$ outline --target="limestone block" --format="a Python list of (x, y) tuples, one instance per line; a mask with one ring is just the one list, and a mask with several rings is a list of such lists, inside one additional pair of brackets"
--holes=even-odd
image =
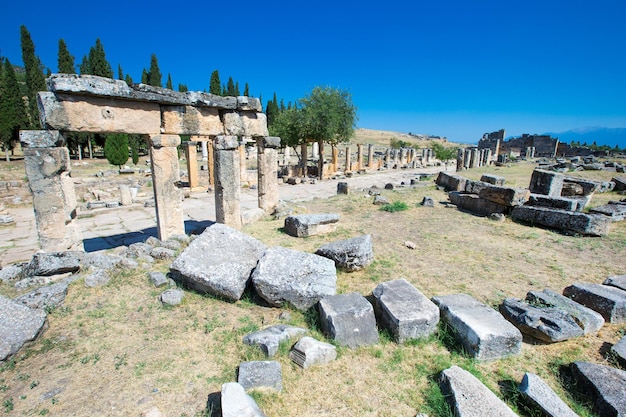
[(511, 214), (511, 218), (515, 220), (547, 227), (564, 231), (570, 233), (593, 236), (604, 236), (608, 234), (611, 221), (608, 217), (601, 215), (584, 213), (530, 206), (519, 206), (514, 208)]
[(614, 190), (615, 191), (626, 191), (626, 177), (612, 177), (611, 182), (615, 183)]
[(39, 148), (64, 147), (66, 143), (65, 137), (57, 130), (20, 130), (19, 135), (22, 147)]
[(68, 93), (80, 93), (90, 95), (109, 96), (126, 97), (130, 97), (131, 91), (131, 87), (125, 82), (126, 81), (91, 75), (65, 74), (53, 74), (46, 79), (46, 85), (49, 91), (59, 93), (63, 92)]
[(269, 136), (267, 125), (267, 119), (265, 113), (259, 113), (251, 111), (241, 111), (240, 114), (244, 129), (244, 135), (255, 138), (258, 137), (264, 137)]
[(350, 194), (350, 190), (349, 185), (347, 182), (338, 182), (337, 185), (337, 194), (342, 194), (346, 195)]
[(481, 198), (500, 204), (508, 206), (518, 206), (527, 202), (529, 198), (530, 194), (529, 190), (520, 188), (500, 187), (494, 185), (490, 185), (481, 189), (478, 194)]
[(339, 214), (309, 214), (307, 215), (302, 215), (288, 216), (285, 220), (284, 227), (286, 232), (290, 235), (296, 237), (305, 237), (332, 232), (336, 229), (336, 224), (339, 220)]
[(494, 213), (503, 213), (507, 212), (508, 208), (507, 206), (484, 199), (475, 194), (468, 194), (460, 192), (453, 192), (455, 191), (447, 193), (451, 203), (455, 205), (460, 209), (469, 211), (476, 214), (484, 216)]
[(317, 255), (280, 247), (273, 247), (266, 250), (252, 273), (252, 282), (258, 294), (270, 304), (274, 306), (280, 306), (287, 303), (302, 311), (307, 310), (324, 297), (336, 294), (336, 269), (333, 261)]
[[(217, 222), (228, 225), (236, 229), (240, 229), (242, 225), (241, 211), (240, 206), (240, 173), (239, 152), (235, 148), (229, 149), (234, 143), (233, 136), (219, 136), (214, 143), (215, 147), (214, 157), (215, 175), (215, 202), (216, 218)], [(222, 147), (227, 148), (222, 151)]]
[(587, 201), (584, 199), (572, 198), (558, 197), (554, 197), (538, 194), (531, 194), (527, 204), (533, 206), (544, 207), (570, 211), (582, 211)]
[(481, 178), (480, 179), (481, 182), (485, 182), (496, 186), (504, 186), (505, 182), (505, 178), (500, 176), (493, 175), (487, 174), (482, 174)]
[(224, 127), (224, 131), (225, 135), (236, 136), (241, 136), (245, 135), (245, 131), (243, 121), (239, 113), (232, 111), (221, 111), (220, 116), (222, 123)]
[(315, 252), (316, 254), (330, 259), (334, 261), (337, 268), (351, 272), (359, 270), (370, 264), (373, 260), (374, 255), (372, 246), (371, 235), (363, 235), (358, 237), (333, 242), (323, 245)]
[(456, 337), (461, 343), (469, 355), (479, 360), (494, 360), (521, 354), (522, 333), (505, 319), (502, 315), (492, 308), (465, 294), (451, 294), (449, 295), (432, 297), (432, 301), (439, 306), (441, 317), (452, 329)]
[(533, 404), (548, 416), (557, 417), (577, 417), (578, 415), (560, 398), (556, 394), (538, 375), (526, 372), (518, 389), (529, 402)]
[(352, 348), (378, 343), (378, 334), (373, 306), (359, 293), (355, 293), (332, 295), (321, 299), (319, 303), (320, 323), (322, 329), (327, 336), (334, 340), (339, 344)]
[(274, 390), (279, 392), (282, 391), (282, 371), (280, 363), (275, 361), (251, 361), (247, 362), (243, 362), (239, 365), (237, 382), (247, 391), (248, 390), (259, 388), (265, 388)]
[(436, 184), (442, 187), (447, 191), (464, 191), (467, 179), (461, 176), (456, 175), (448, 173), (444, 171), (440, 171), (436, 180)]
[(593, 402), (593, 410), (599, 417), (617, 417), (626, 415), (626, 379), (626, 371), (621, 370), (607, 366), (586, 362), (575, 362), (570, 366), (573, 376), (577, 382), (576, 387), (586, 397), (591, 397)]
[(202, 107), (212, 107), (220, 109), (228, 109), (233, 110), (237, 108), (237, 98), (228, 96), (220, 96), (208, 93), (201, 92), (195, 91), (185, 93), (190, 103), (195, 106)]
[(13, 301), (21, 303), (32, 309), (53, 309), (62, 305), (67, 294), (68, 288), (68, 282), (58, 282), (54, 284), (43, 286), (23, 295), (16, 297)]
[(103, 133), (101, 132), (112, 132), (134, 134), (160, 134), (161, 122), (161, 115), (159, 103), (122, 100), (104, 97), (88, 96), (76, 96), (59, 93), (56, 97), (53, 93), (39, 92), (38, 97), (38, 102), (40, 109), (40, 117), (45, 127), (64, 131)]
[(440, 386), (442, 392), (449, 402), (454, 416), (479, 417), (517, 417), (517, 415), (501, 400), (475, 377), (469, 372), (455, 365), (443, 371), (440, 377)]
[(213, 143), (215, 150), (234, 150), (239, 148), (240, 144), (239, 140), (237, 136), (226, 136), (220, 135), (215, 139)]
[(548, 289), (541, 291), (529, 291), (526, 296), (526, 301), (532, 305), (540, 305), (553, 307), (567, 313), (572, 316), (578, 325), (582, 328), (585, 335), (590, 334), (595, 334), (601, 329), (605, 322), (604, 318), (598, 313), (562, 295)]
[(277, 149), (281, 147), (281, 138), (279, 137), (275, 137), (268, 136), (261, 138), (263, 147), (268, 148), (275, 148)]
[(255, 345), (259, 346), (263, 353), (268, 357), (272, 357), (277, 353), (280, 343), (287, 341), (292, 338), (305, 333), (305, 329), (293, 326), (285, 325), (274, 325), (264, 329), (250, 333), (243, 337), (243, 343), (254, 346)]
[(267, 417), (260, 409), (252, 397), (246, 394), (244, 388), (238, 383), (230, 383), (222, 384), (221, 397), (221, 417)]
[(184, 297), (184, 292), (180, 289), (176, 288), (172, 288), (163, 292), (159, 297), (162, 303), (172, 306), (177, 305), (181, 303)]
[(622, 366), (622, 367), (626, 366), (626, 336), (624, 336), (615, 344), (611, 347), (611, 352)]
[(130, 190), (130, 187), (127, 185), (120, 185), (119, 189), (120, 191), (120, 204), (123, 206), (127, 206), (132, 204), (132, 198)]
[(582, 195), (586, 196), (592, 194), (600, 189), (602, 183), (595, 181), (589, 180), (581, 178), (566, 176), (563, 180), (563, 187), (567, 186), (569, 184), (573, 184), (582, 188)]
[(262, 104), (258, 98), (251, 97), (245, 96), (237, 96), (237, 110), (246, 110), (258, 112), (262, 112)]
[(163, 129), (163, 133), (167, 134), (186, 135), (198, 135), (215, 136), (224, 134), (224, 126), (220, 118), (218, 109), (205, 107), (179, 106), (161, 106)]
[(626, 291), (611, 286), (588, 283), (575, 283), (563, 289), (563, 295), (601, 314), (608, 323), (626, 323)]
[(4, 360), (18, 352), (25, 343), (35, 340), (42, 330), (46, 322), (46, 313), (40, 309), (31, 309), (23, 304), (4, 297), (0, 295), (0, 362)]
[(85, 252), (75, 251), (62, 251), (64, 252), (35, 253), (23, 272), (27, 276), (49, 276), (67, 273), (69, 272), (73, 273), (79, 271), (81, 267), (81, 263), (85, 256)]
[(589, 210), (590, 213), (596, 214), (600, 214), (608, 217), (613, 221), (623, 221), (626, 217), (626, 204), (612, 204), (611, 203), (604, 205), (595, 207)]
[(409, 340), (427, 337), (436, 332), (440, 317), (439, 308), (405, 279), (398, 279), (379, 284), (373, 291), (375, 311), (380, 326), (389, 330), (398, 344)]
[[(280, 145), (280, 138), (268, 137), (263, 138), (257, 138), (257, 153), (258, 167), (257, 171), (258, 179), (258, 206), (266, 212), (273, 210), (277, 205), (279, 200), (278, 183), (278, 166), (277, 162), (278, 156), (277, 149), (273, 146), (277, 140)], [(272, 146), (265, 146), (269, 144)]]
[(155, 148), (172, 147), (176, 147), (181, 144), (181, 140), (179, 135), (173, 134), (160, 134), (158, 135), (151, 135), (149, 138), (150, 145)]
[(560, 173), (539, 169), (535, 169), (532, 174), (529, 189), (531, 193), (547, 195), (553, 197), (560, 197), (563, 185), (564, 175)]
[(317, 366), (326, 364), (336, 359), (336, 348), (331, 344), (319, 341), (309, 336), (305, 336), (296, 343), (290, 352), (289, 356), (292, 361), (301, 367), (305, 369), (312, 366)]
[(603, 283), (603, 285), (607, 285), (618, 288), (622, 290), (626, 291), (626, 275), (620, 275), (616, 276), (611, 276), (606, 279)]

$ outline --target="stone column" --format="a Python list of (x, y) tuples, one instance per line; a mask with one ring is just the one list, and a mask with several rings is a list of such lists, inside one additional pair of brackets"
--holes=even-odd
[(350, 172), (351, 170), (351, 151), (349, 145), (345, 150), (345, 167), (344, 172)]
[(491, 149), (486, 149), (485, 152), (484, 165), (486, 166), (490, 165), (491, 159)]
[(301, 144), (301, 176), (306, 178), (308, 175), (307, 169), (308, 163), (308, 144), (305, 142)]
[(258, 207), (268, 212), (276, 207), (279, 201), (277, 164), (278, 148), (280, 148), (280, 137), (260, 137), (256, 139), (257, 144), (258, 166)]
[(464, 169), (465, 149), (463, 148), (459, 148), (457, 154), (457, 158), (456, 171), (458, 172), (463, 170)]
[(471, 148), (466, 148), (465, 151), (464, 159), (464, 163), (463, 165), (465, 169), (469, 169), (471, 161), (471, 155), (472, 153)]
[(311, 148), (312, 159), (316, 159), (318, 158), (320, 153), (319, 151), (319, 147), (318, 142), (313, 142)]
[(385, 167), (389, 169), (391, 165), (391, 150), (392, 149), (388, 148), (385, 153)]
[(212, 137), (207, 144), (207, 167), (209, 179), (209, 185), (214, 187), (215, 183), (215, 168), (214, 153), (214, 149), (213, 142), (216, 140)]
[(363, 145), (361, 144), (357, 144), (357, 170), (360, 170), (364, 168), (363, 161)]
[(199, 181), (198, 174), (197, 151), (197, 142), (191, 141), (187, 141), (184, 148), (187, 164), (188, 177), (189, 181), (189, 186), (191, 190), (199, 186)]
[(25, 169), (28, 180), (29, 187), (33, 197), (33, 205), (40, 248), (46, 252), (53, 252), (71, 250), (83, 250), (82, 234), (76, 223), (76, 215), (77, 203), (75, 195), (74, 183), (70, 176), (71, 169), (69, 151), (65, 146), (65, 138), (57, 131), (20, 131), (20, 138), (24, 155)]
[(321, 181), (325, 178), (325, 174), (324, 153), (324, 142), (320, 140), (320, 141), (317, 142), (318, 146), (318, 176)]
[(369, 169), (373, 169), (374, 167), (374, 149), (373, 144), (369, 144), (368, 147), (368, 167)]
[(158, 238), (164, 242), (174, 235), (185, 233), (182, 207), (183, 193), (176, 185), (180, 180), (180, 171), (177, 148), (181, 141), (179, 135), (149, 135), (152, 178), (156, 210)]
[(242, 225), (240, 206), (240, 194), (239, 143), (236, 136), (218, 136), (214, 143), (215, 175), (215, 197), (216, 221), (239, 230)]
[(239, 148), (238, 147), (239, 155), (239, 164), (240, 182), (242, 183), (247, 182), (247, 174), (246, 159), (246, 155), (245, 142), (241, 142)]
[(337, 172), (338, 168), (338, 150), (337, 146), (333, 145), (331, 146), (332, 156), (332, 167), (333, 173)]
[(208, 150), (207, 141), (200, 141), (201, 145), (202, 161), (208, 161)]
[(290, 159), (290, 148), (291, 147), (287, 146), (284, 148), (283, 159), (283, 165), (289, 165)]

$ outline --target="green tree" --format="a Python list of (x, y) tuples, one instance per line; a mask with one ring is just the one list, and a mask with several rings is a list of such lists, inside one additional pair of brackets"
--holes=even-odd
[(149, 84), (149, 75), (148, 71), (144, 68), (142, 72), (141, 81), (142, 84)]
[(22, 60), (24, 64), (26, 80), (26, 85), (28, 93), (28, 114), (30, 125), (33, 129), (37, 129), (41, 128), (39, 120), (39, 114), (37, 104), (37, 92), (46, 90), (44, 73), (42, 69), (43, 67), (39, 58), (35, 53), (35, 47), (29, 32), (23, 24), (20, 29), (21, 33)]
[(167, 90), (168, 89), (173, 90), (173, 86), (171, 76), (168, 72), (167, 80), (166, 85)]
[(123, 70), (121, 64), (118, 64), (118, 80), (124, 80), (124, 75)]
[(87, 56), (88, 55), (84, 55), (82, 59), (81, 63), (79, 66), (79, 70), (81, 75), (88, 74), (92, 74), (92, 72), (89, 60)]
[(58, 72), (66, 74), (75, 74), (76, 72), (75, 70), (74, 57), (70, 54), (65, 42), (63, 39), (60, 39), (58, 45)]
[(241, 95), (240, 93), (240, 89), (239, 84), (237, 81), (235, 84), (235, 90), (234, 88), (235, 96), (239, 96)]
[(437, 142), (431, 142), (430, 147), (433, 151), (435, 158), (438, 159), (446, 164), (446, 170), (447, 168), (447, 162), (450, 160), (455, 159), (458, 153), (458, 148), (454, 147), (445, 147), (441, 144)]
[(178, 91), (181, 92), (187, 92), (188, 90), (188, 88), (186, 84), (178, 84)]
[(243, 96), (249, 96), (249, 86), (247, 82), (246, 81), (244, 89)]
[(94, 46), (90, 50), (88, 58), (89, 64), (90, 74), (93, 75), (110, 78), (113, 78), (113, 72), (110, 64), (106, 59), (106, 55), (102, 43), (98, 37)]
[(278, 105), (276, 93), (274, 91), (273, 99), (267, 102), (265, 110), (267, 121), (268, 127), (272, 126), (274, 121), (278, 115), (280, 111)]
[(211, 75), (210, 81), (209, 92), (209, 93), (217, 95), (222, 95), (221, 83), (219, 75), (218, 70), (214, 70)]
[(151, 56), (151, 61), (150, 68), (148, 72), (148, 85), (159, 87), (162, 87), (162, 75), (159, 68), (157, 59), (156, 54), (153, 53)]
[(129, 86), (133, 84), (133, 80), (131, 76), (128, 74), (126, 74), (125, 79), (125, 81)]
[(128, 136), (124, 134), (111, 134), (107, 135), (104, 147), (104, 155), (111, 165), (117, 165), (121, 170), (121, 166), (125, 164), (129, 158), (129, 143)]
[(299, 100), (304, 114), (305, 126), (305, 135), (309, 141), (322, 141), (334, 145), (343, 142), (349, 141), (353, 134), (357, 119), (357, 108), (352, 102), (351, 94), (347, 91), (328, 87), (315, 87), (309, 95)]
[(16, 142), (19, 141), (19, 130), (28, 128), (29, 122), (24, 102), (19, 87), (14, 69), (8, 59), (4, 59), (4, 65), (0, 65), (0, 145), (5, 152), (6, 160), (10, 160), (9, 152), (13, 149)]
[(235, 85), (232, 77), (229, 77), (227, 84), (225, 97), (226, 96), (236, 96), (235, 89)]
[(137, 164), (139, 160), (139, 148), (141, 140), (142, 140), (140, 135), (129, 135), (129, 142), (131, 153), (131, 158), (134, 165), (138, 165)]

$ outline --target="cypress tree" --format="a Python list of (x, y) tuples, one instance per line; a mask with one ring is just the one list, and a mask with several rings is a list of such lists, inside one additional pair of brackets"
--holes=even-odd
[(45, 80), (40, 60), (35, 54), (35, 47), (30, 35), (26, 27), (23, 24), (20, 29), (21, 34), (22, 59), (24, 64), (26, 75), (26, 85), (28, 93), (28, 113), (30, 121), (30, 126), (35, 129), (40, 129), (39, 115), (36, 98), (37, 92), (46, 90), (45, 84)]
[(19, 139), (19, 130), (28, 128), (29, 122), (24, 103), (13, 67), (8, 59), (4, 59), (4, 65), (0, 65), (0, 145), (5, 150), (7, 162), (9, 159), (9, 150), (13, 149), (14, 145)]
[(88, 60), (89, 60), (91, 72), (91, 75), (102, 76), (102, 77), (113, 78), (113, 72), (111, 66), (106, 59), (104, 48), (99, 38), (96, 41), (95, 46), (90, 49), (89, 56)]
[(187, 92), (188, 90), (188, 88), (186, 84), (178, 84), (178, 91), (181, 92)]
[(249, 86), (247, 82), (246, 81), (244, 90), (243, 95), (245, 96), (249, 96)]
[(133, 84), (133, 80), (131, 76), (128, 74), (126, 74), (125, 79), (125, 81), (129, 86)]
[(211, 75), (210, 82), (209, 93), (217, 95), (222, 95), (222, 90), (218, 70), (214, 70)]
[(235, 86), (232, 77), (229, 77), (227, 84), (226, 91), (226, 96), (235, 96)]
[(168, 72), (168, 74), (166, 86), (167, 89), (173, 90), (173, 86), (171, 76)]
[(118, 64), (118, 80), (124, 80), (124, 76), (122, 66), (121, 68), (121, 64)]
[(162, 87), (162, 75), (159, 68), (157, 59), (156, 54), (151, 54), (151, 61), (150, 68), (148, 72), (148, 85)]
[(142, 84), (149, 84), (149, 75), (146, 69), (144, 68), (142, 72), (141, 81)]
[(66, 74), (74, 74), (76, 73), (75, 69), (74, 58), (69, 52), (66, 45), (65, 41), (62, 39), (60, 39), (58, 45), (58, 72)]
[(240, 91), (239, 84), (237, 81), (235, 84), (235, 96), (240, 96)]
[(121, 166), (126, 163), (129, 157), (129, 143), (127, 135), (123, 134), (111, 134), (106, 137), (104, 148), (105, 157), (111, 165), (117, 165), (121, 170)]
[(88, 58), (85, 54), (82, 59), (81, 63), (79, 66), (80, 74), (83, 75), (88, 74), (92, 74), (91, 66)]

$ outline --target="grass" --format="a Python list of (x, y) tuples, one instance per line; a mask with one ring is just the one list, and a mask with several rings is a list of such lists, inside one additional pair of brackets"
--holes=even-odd
[(395, 201), (395, 202), (388, 204), (383, 205), (381, 208), (382, 211), (393, 213), (396, 212), (408, 210), (409, 206), (405, 203), (400, 201)]
[[(317, 309), (301, 312), (289, 307), (271, 308), (263, 305), (253, 293), (234, 303), (186, 290), (184, 304), (164, 309), (158, 301), (159, 292), (145, 279), (147, 271), (139, 269), (113, 273), (109, 284), (101, 288), (85, 288), (81, 280), (71, 284), (64, 306), (50, 311), (46, 333), (17, 356), (0, 365), (0, 399), (11, 415), (138, 415), (155, 405), (168, 416), (206, 416), (207, 395), (220, 391), (221, 384), (236, 380), (236, 370), (241, 361), (264, 359), (259, 349), (242, 344), (242, 337), (250, 331), (281, 323), (304, 327), (309, 335), (327, 341), (320, 331)], [(297, 203), (308, 213), (333, 212), (340, 206), (342, 216), (335, 234), (298, 239), (280, 233), (284, 220), (265, 219), (245, 227), (244, 231), (271, 246), (280, 245), (312, 253), (325, 242), (371, 233), (376, 260), (367, 268), (353, 273), (338, 272), (338, 292), (369, 295), (377, 283), (404, 277), (428, 297), (463, 292), (491, 306), (496, 306), (506, 297), (524, 298), (527, 291), (548, 288), (558, 292), (575, 281), (601, 283), (607, 276), (623, 274), (621, 260), (626, 243), (626, 222), (613, 223), (609, 236), (599, 238), (573, 237), (508, 221), (497, 223), (440, 205), (386, 214), (356, 191), (350, 195)], [(477, 362), (467, 356), (449, 328), (441, 324), (435, 336), (398, 345), (383, 331), (377, 345), (352, 350), (339, 347), (339, 359), (327, 365), (302, 370), (290, 361), (287, 354), (295, 340), (281, 344), (274, 359), (281, 363), (284, 389), (281, 393), (255, 392), (253, 396), (268, 416), (414, 416), (420, 412), (432, 416), (452, 416), (437, 381), (441, 371), (455, 364), (475, 375), (522, 416), (534, 415), (520, 405), (515, 389), (526, 371), (538, 374), (582, 417), (593, 416), (584, 402), (570, 394), (573, 389), (563, 370), (574, 360), (605, 361), (601, 353), (604, 343), (616, 343), (624, 334), (623, 326), (607, 324), (598, 334), (549, 345), (524, 343), (521, 356), (493, 362)], [(380, 191), (391, 200), (415, 207), (426, 195), (438, 202), (447, 202), (446, 194), (431, 185)], [(464, 171), (462, 175), (478, 179), (483, 172), (504, 176), (509, 184), (528, 186), (532, 165), (521, 163), (506, 167)], [(594, 195), (592, 205), (621, 197), (613, 193)], [(154, 271), (168, 271), (169, 264), (159, 260), (150, 269)], [(41, 403), (41, 396), (62, 387), (64, 391)], [(0, 284), (0, 294), (15, 296), (15, 289)], [(417, 250), (405, 248), (404, 241), (416, 242)], [(99, 401), (83, 401), (98, 391)], [(591, 176), (585, 171), (574, 175)]]

